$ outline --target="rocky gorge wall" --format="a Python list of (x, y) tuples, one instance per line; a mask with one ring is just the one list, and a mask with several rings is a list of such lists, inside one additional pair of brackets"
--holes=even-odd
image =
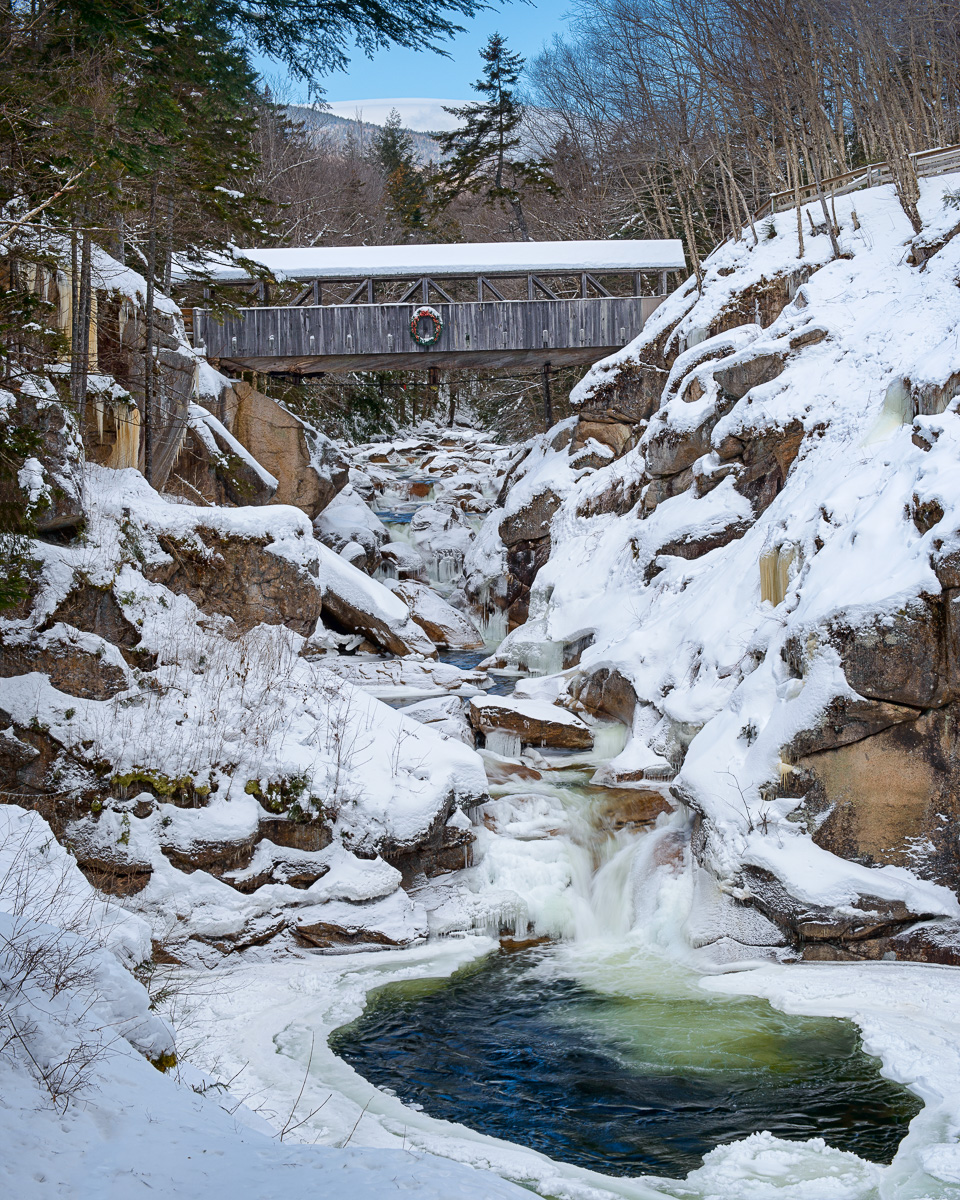
[[(101, 254), (97, 260), (97, 357), (83, 414), (70, 411), (62, 369), (23, 378), (0, 396), (0, 417), (30, 448), (2, 499), (25, 518), (17, 550), (27, 579), (24, 597), (0, 616), (0, 801), (36, 810), (94, 884), (149, 918), (158, 955), (192, 961), (257, 945), (405, 944), (427, 933), (426, 912), (401, 888), (402, 881), (464, 863), (473, 839), (462, 811), (486, 796), (486, 779), (465, 719), (434, 725), (431, 711), (408, 720), (371, 694), (357, 665), (395, 662), (432, 695), (463, 690), (465, 673), (437, 663), (437, 645), (482, 645), (473, 623), (419, 580), (424, 563), (390, 587), (372, 577), (382, 555), (364, 556), (358, 540), (377, 521), (347, 482), (370, 483), (338, 446), (265, 394), (216, 373), (188, 344), (177, 307), (158, 298), (156, 359), (159, 435), (154, 487), (141, 474), (140, 423), (144, 370), (143, 280)], [(409, 568), (418, 553), (404, 543), (396, 549)], [(462, 501), (485, 502), (468, 486)]]
[(960, 707), (958, 612), (960, 500), (955, 471), (960, 435), (957, 401), (960, 255), (948, 179), (924, 182), (924, 232), (917, 240), (882, 188), (836, 200), (843, 256), (833, 261), (826, 229), (808, 240), (805, 258), (797, 259), (793, 213), (769, 219), (754, 238), (728, 242), (708, 258), (702, 294), (692, 280), (663, 304), (638, 340), (592, 369), (578, 389), (579, 416), (530, 442), (517, 456), (467, 562), (471, 590), (493, 596), (515, 628), (498, 653), (502, 663), (548, 666), (542, 694), (574, 711), (608, 714), (630, 726), (628, 746), (604, 771), (605, 782), (660, 789), (686, 812), (703, 912), (691, 915), (691, 939), (746, 941), (790, 945), (805, 958), (891, 957), (960, 962), (956, 722)]

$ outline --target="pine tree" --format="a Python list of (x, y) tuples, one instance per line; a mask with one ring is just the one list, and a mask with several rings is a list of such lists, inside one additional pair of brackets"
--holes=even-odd
[(537, 191), (553, 193), (555, 189), (548, 162), (523, 159), (521, 130), (524, 111), (514, 91), (525, 61), (520, 55), (509, 51), (503, 36), (494, 32), (480, 53), (484, 64), (483, 77), (471, 86), (485, 99), (459, 107), (447, 107), (444, 111), (457, 118), (461, 125), (452, 131), (438, 134), (437, 140), (445, 157), (432, 180), (438, 206), (444, 207), (463, 193), (481, 195), (485, 204), (507, 204), (512, 211), (521, 240), (531, 240), (521, 204), (525, 193)]
[(399, 111), (392, 109), (383, 127), (373, 138), (372, 156), (383, 175), (391, 209), (401, 227), (408, 232), (429, 232), (426, 210), (428, 190), (423, 171), (417, 166), (412, 137), (402, 126)]

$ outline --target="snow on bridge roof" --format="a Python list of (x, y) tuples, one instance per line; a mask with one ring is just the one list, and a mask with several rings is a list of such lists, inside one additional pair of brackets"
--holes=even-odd
[[(247, 249), (236, 252), (268, 269), (277, 280), (348, 279), (397, 277), (572, 273), (686, 269), (681, 240), (659, 240), (605, 240), (340, 247)], [(241, 282), (251, 279), (250, 273), (234, 261), (212, 259), (208, 264), (213, 279), (220, 282)], [(175, 270), (175, 277), (184, 278), (188, 272)]]

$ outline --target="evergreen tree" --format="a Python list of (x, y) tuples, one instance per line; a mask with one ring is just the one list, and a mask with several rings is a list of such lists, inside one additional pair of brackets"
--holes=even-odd
[(411, 232), (428, 232), (429, 226), (426, 215), (428, 188), (423, 171), (417, 166), (413, 143), (409, 133), (402, 127), (400, 113), (393, 108), (384, 125), (373, 139), (372, 156), (383, 175), (391, 209), (402, 229)]
[(550, 163), (523, 159), (521, 130), (524, 112), (514, 90), (525, 62), (520, 55), (509, 51), (503, 36), (494, 32), (480, 53), (484, 64), (483, 77), (471, 86), (485, 99), (460, 107), (448, 107), (443, 110), (457, 118), (461, 125), (452, 131), (438, 134), (437, 140), (445, 156), (432, 180), (438, 206), (446, 206), (464, 192), (482, 196), (486, 204), (507, 204), (512, 211), (521, 240), (531, 240), (521, 204), (525, 193), (535, 191), (555, 192), (555, 186), (549, 174)]

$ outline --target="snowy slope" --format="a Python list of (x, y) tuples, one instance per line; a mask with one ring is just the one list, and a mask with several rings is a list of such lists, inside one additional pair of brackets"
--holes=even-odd
[[(806, 233), (805, 256), (798, 260), (795, 214), (778, 215), (760, 229), (760, 241), (727, 242), (708, 259), (702, 296), (691, 281), (657, 310), (640, 339), (590, 371), (575, 395), (588, 422), (593, 411), (617, 407), (616, 389), (667, 354), (655, 413), (638, 423), (639, 444), (607, 467), (577, 472), (576, 459), (541, 444), (532, 465), (477, 539), (495, 565), (504, 518), (550, 487), (562, 500), (549, 525), (550, 557), (533, 584), (529, 620), (501, 646), (501, 658), (521, 662), (590, 632), (594, 640), (567, 676), (570, 694), (601, 669), (620, 671), (637, 696), (632, 740), (611, 769), (627, 778), (674, 779), (673, 790), (705, 818), (702, 858), (734, 894), (746, 865), (773, 872), (804, 902), (839, 910), (870, 894), (915, 912), (955, 917), (960, 911), (950, 888), (922, 881), (904, 866), (866, 866), (838, 859), (812, 842), (803, 823), (790, 819), (800, 800), (782, 785), (792, 769), (783, 749), (835, 700), (854, 697), (828, 635), (830, 630), (892, 629), (944, 592), (931, 560), (947, 555), (960, 528), (960, 417), (953, 402), (960, 368), (960, 239), (948, 239), (958, 220), (951, 194), (960, 177), (923, 181), (924, 244), (946, 243), (922, 268), (911, 263), (913, 234), (889, 187), (836, 200), (843, 258), (832, 262), (828, 235)], [(786, 453), (786, 482), (777, 495), (750, 496), (734, 456), (760, 452), (766, 444)], [(793, 298), (764, 329), (759, 321), (764, 296), (774, 280), (784, 280)], [(917, 708), (948, 701), (952, 667), (940, 665), (940, 691), (900, 701)], [(781, 581), (783, 595), (762, 595), (763, 569)], [(624, 507), (605, 502), (633, 486), (639, 498)], [(911, 634), (922, 645), (923, 619)]]

